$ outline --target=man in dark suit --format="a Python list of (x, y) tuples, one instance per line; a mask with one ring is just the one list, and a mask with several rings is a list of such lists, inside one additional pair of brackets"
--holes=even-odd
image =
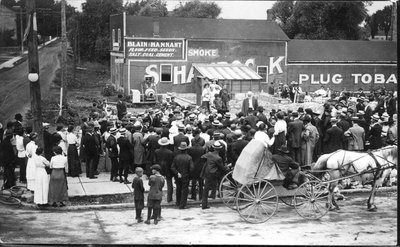
[(380, 123), (379, 122), (380, 119), (378, 113), (377, 113), (373, 115), (371, 120), (372, 122), (372, 126), (369, 132), (368, 136), (368, 140), (370, 144), (369, 147), (369, 149), (378, 149), (382, 147), (383, 146), (382, 137), (381, 138), (382, 132), (382, 127)]
[(171, 169), (172, 164), (174, 157), (174, 155), (172, 151), (168, 148), (169, 144), (169, 141), (167, 137), (161, 137), (163, 138), (159, 139), (158, 144), (160, 145), (160, 149), (155, 150), (155, 163), (160, 165), (163, 171), (160, 173), (166, 177), (167, 187), (167, 202), (171, 202), (172, 201), (173, 191), (173, 186), (172, 181), (173, 175)]
[(231, 159), (232, 163), (232, 167), (234, 167), (239, 156), (244, 148), (249, 142), (248, 140), (243, 139), (243, 135), (241, 130), (239, 129), (238, 129), (234, 131), (234, 132), (237, 138), (232, 144)]
[(119, 168), (118, 153), (117, 141), (115, 135), (116, 137), (117, 129), (115, 128), (111, 128), (110, 131), (110, 136), (107, 138), (106, 143), (106, 147), (108, 151), (108, 155), (111, 161), (111, 176), (110, 180), (114, 182), (117, 182), (117, 176)]
[(190, 173), (192, 172), (194, 168), (193, 161), (190, 155), (187, 154), (188, 144), (185, 142), (181, 142), (179, 146), (177, 147), (178, 151), (173, 160), (171, 168), (172, 173), (175, 175), (176, 185), (176, 203), (180, 210), (186, 208), (188, 193), (188, 189), (190, 177)]
[(182, 142), (185, 142), (189, 147), (190, 142), (188, 137), (184, 135), (185, 126), (183, 124), (179, 124), (178, 127), (178, 131), (179, 131), (178, 135), (177, 135), (173, 137), (174, 147), (174, 154), (178, 153), (178, 148)]
[(303, 128), (303, 121), (300, 120), (297, 112), (292, 112), (292, 116), (294, 117), (294, 121), (293, 121), (288, 124), (287, 137), (289, 150), (291, 151), (292, 157), (296, 162), (300, 163), (301, 159), (301, 135)]
[(123, 96), (120, 94), (118, 95), (117, 110), (117, 115), (119, 120), (123, 120), (122, 119), (127, 113), (127, 108), (125, 102), (122, 101)]
[(386, 101), (386, 111), (390, 117), (394, 117), (393, 116), (396, 112), (397, 103), (397, 99), (393, 96), (393, 92), (391, 91), (390, 90), (389, 95)]
[(204, 139), (200, 136), (200, 130), (197, 128), (193, 130), (194, 137), (191, 141), (192, 147), (189, 149), (188, 154), (192, 157), (194, 168), (192, 172), (191, 173), (191, 199), (196, 200), (196, 193), (197, 181), (199, 184), (199, 200), (203, 199), (202, 198), (203, 186), (203, 180), (204, 179), (200, 178), (200, 173), (202, 169), (204, 164), (202, 163), (200, 158), (206, 152), (204, 147), (205, 143)]
[(346, 119), (346, 115), (345, 113), (341, 113), (340, 115), (340, 119), (337, 124), (337, 126), (343, 130), (344, 132), (348, 130), (350, 128), (350, 124)]
[(257, 108), (258, 114), (256, 115), (260, 122), (261, 121), (265, 123), (267, 123), (267, 118), (265, 114), (264, 113), (264, 108), (261, 106), (260, 106)]
[(344, 133), (342, 129), (337, 126), (337, 124), (338, 120), (336, 118), (332, 118), (331, 121), (332, 127), (327, 130), (324, 136), (323, 142), (325, 147), (324, 150), (324, 154), (331, 153), (343, 148), (344, 137)]
[(250, 113), (249, 114), (245, 119), (245, 124), (249, 124), (253, 129), (257, 129), (257, 126), (256, 125), (259, 120), (259, 118), (255, 115), (257, 115), (257, 111), (252, 111), (254, 112)]
[(149, 127), (149, 131), (150, 135), (144, 140), (144, 144), (143, 144), (147, 150), (147, 155), (146, 174), (149, 178), (151, 174), (152, 175), (150, 167), (154, 164), (156, 164), (154, 162), (155, 150), (159, 148), (160, 146), (158, 143), (158, 141), (161, 137), (161, 131), (159, 128), (155, 133), (154, 127), (150, 126), (152, 127)]
[(86, 162), (85, 160), (86, 166), (86, 176), (91, 179), (93, 179), (98, 178), (94, 176), (94, 162), (98, 151), (96, 146), (96, 142), (95, 138), (93, 134), (94, 129), (94, 125), (93, 122), (89, 122), (87, 130), (86, 128), (86, 134), (82, 139), (82, 149), (84, 150), (85, 154)]
[[(123, 128), (119, 130), (120, 136), (117, 141), (120, 150), (119, 153), (119, 163), (120, 161), (119, 169), (119, 173), (120, 183), (130, 184), (128, 183), (130, 183), (127, 178), (128, 176), (128, 172), (131, 164), (133, 160), (133, 155), (132, 150), (133, 152), (133, 146), (125, 136), (126, 132), (126, 128)], [(124, 181), (122, 178), (122, 173), (124, 173)]]
[(257, 98), (254, 97), (252, 92), (250, 90), (247, 94), (247, 98), (244, 99), (242, 105), (242, 111), (245, 117), (246, 116), (258, 108), (258, 102)]
[(152, 122), (152, 126), (156, 128), (158, 128), (162, 127), (161, 121), (162, 117), (162, 114), (160, 110), (158, 108), (155, 112), (155, 115)]

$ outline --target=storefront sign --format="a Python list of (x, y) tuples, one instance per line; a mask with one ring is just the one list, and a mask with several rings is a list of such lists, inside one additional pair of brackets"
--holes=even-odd
[[(341, 74), (299, 74), (298, 80), (300, 84), (309, 83), (313, 85), (318, 84), (331, 84), (329, 83), (337, 84), (341, 84), (344, 76)], [(351, 73), (352, 83), (357, 84), (385, 84), (392, 83), (397, 84), (397, 79), (395, 74), (390, 74), (388, 77), (383, 74), (354, 74), (356, 73), (352, 74)]]
[(185, 60), (184, 45), (185, 44), (183, 39), (145, 39), (136, 38), (132, 39), (126, 39), (126, 58), (132, 59), (143, 60)]
[(188, 57), (218, 57), (218, 49), (201, 49), (203, 48), (197, 49), (193, 48), (189, 48), (188, 51)]

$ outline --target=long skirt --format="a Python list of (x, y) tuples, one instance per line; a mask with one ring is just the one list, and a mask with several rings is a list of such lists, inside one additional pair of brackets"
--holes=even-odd
[(74, 144), (69, 144), (68, 149), (68, 156), (67, 154), (68, 162), (68, 175), (72, 177), (76, 177), (80, 175), (82, 173), (80, 160), (79, 157), (76, 145)]
[(49, 176), (46, 171), (45, 168), (41, 167), (37, 167), (36, 170), (35, 184), (34, 203), (39, 204), (47, 204), (48, 202), (49, 182)]
[(68, 193), (67, 182), (64, 169), (62, 168), (60, 169), (53, 169), (50, 177), (49, 190), (49, 197), (48, 195), (49, 204), (52, 204), (56, 202), (61, 202), (68, 201)]
[(278, 152), (277, 148), (278, 149), (280, 149), (283, 144), (286, 144), (286, 139), (285, 132), (283, 131), (279, 133), (275, 138), (274, 144), (270, 147), (272, 148), (270, 149), (272, 154), (277, 154)]
[(28, 158), (28, 160), (26, 168), (27, 187), (28, 190), (34, 191), (35, 189), (35, 175), (36, 167), (35, 162), (33, 158)]

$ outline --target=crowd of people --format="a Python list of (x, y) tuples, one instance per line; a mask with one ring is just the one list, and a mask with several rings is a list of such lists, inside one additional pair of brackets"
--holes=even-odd
[(295, 176), (297, 170), (308, 166), (317, 160), (320, 155), (334, 152), (340, 149), (362, 151), (381, 148), (386, 145), (397, 145), (397, 94), (383, 90), (371, 95), (359, 97), (357, 104), (351, 105), (346, 94), (335, 101), (325, 103), (322, 111), (300, 107), (296, 109), (263, 109), (252, 92), (248, 92), (247, 98), (243, 100), (242, 111), (234, 115), (227, 109), (222, 110), (216, 109), (215, 105), (203, 102), (202, 106), (193, 105), (185, 107), (178, 104), (173, 97), (167, 102), (139, 113), (129, 113), (120, 94), (115, 113), (106, 103), (102, 108), (95, 108), (90, 116), (82, 118), (82, 123), (78, 126), (57, 126), (55, 133), (49, 133), (49, 124), (44, 124), (43, 148), (36, 143), (38, 136), (31, 128), (22, 126), (22, 114), (16, 114), (14, 122), (7, 123), (5, 130), (1, 131), (1, 162), (4, 168), (5, 189), (15, 185), (16, 180), (14, 171), (16, 166), (20, 167), (19, 181), (27, 184), (27, 188), (34, 193), (34, 202), (40, 205), (48, 204), (62, 206), (68, 200), (66, 176), (76, 177), (82, 175), (82, 166), (86, 166), (86, 176), (91, 179), (97, 179), (100, 156), (104, 155), (111, 163), (110, 181), (131, 184), (135, 191), (135, 202), (138, 206), (137, 219), (141, 221), (142, 198), (140, 192), (143, 188), (142, 173), (149, 179), (152, 193), (150, 206), (155, 214), (155, 219), (161, 215), (160, 203), (165, 179), (167, 187), (167, 202), (173, 201), (173, 181), (176, 185), (175, 203), (181, 209), (186, 208), (188, 197), (194, 200), (201, 200), (203, 209), (209, 208), (208, 199), (216, 197), (218, 183), (224, 174), (234, 167), (241, 152), (252, 139), (262, 142), (271, 154), (271, 160), (277, 164), (286, 177), (284, 186), (290, 190), (298, 186)]

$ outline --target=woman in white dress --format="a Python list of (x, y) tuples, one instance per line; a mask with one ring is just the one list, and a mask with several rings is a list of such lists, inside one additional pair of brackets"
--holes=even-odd
[(33, 191), (35, 190), (35, 175), (36, 167), (34, 157), (35, 159), (37, 146), (35, 142), (38, 136), (37, 132), (33, 132), (29, 135), (30, 141), (26, 147), (26, 154), (28, 158), (26, 169), (27, 187), (28, 190)]
[(50, 166), (50, 162), (43, 156), (43, 148), (39, 147), (36, 150), (36, 155), (34, 158), (36, 167), (35, 176), (35, 184), (34, 203), (38, 205), (39, 206), (46, 205), (48, 202), (49, 180), (49, 176), (46, 171), (45, 168)]

